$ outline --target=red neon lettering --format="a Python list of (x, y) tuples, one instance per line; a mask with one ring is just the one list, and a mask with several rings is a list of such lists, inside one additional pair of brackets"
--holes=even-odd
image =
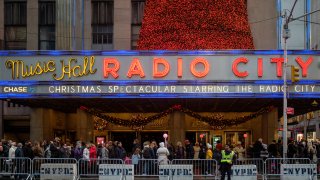
[(262, 77), (263, 75), (263, 59), (262, 58), (258, 58), (258, 77)]
[(307, 77), (308, 71), (308, 69), (310, 65), (313, 61), (313, 57), (311, 56), (308, 58), (306, 62), (304, 62), (302, 58), (299, 56), (296, 58), (296, 61), (300, 66), (302, 69), (302, 75), (303, 77)]
[[(191, 73), (196, 77), (200, 78), (204, 77), (208, 74), (210, 69), (210, 65), (206, 59), (202, 58), (196, 58), (191, 62), (190, 67)], [(202, 63), (204, 67), (204, 70), (201, 72), (200, 72), (196, 70), (196, 66), (198, 63)]]
[(243, 77), (249, 76), (248, 75), (249, 73), (247, 71), (239, 72), (237, 67), (239, 63), (245, 63), (245, 65), (248, 61), (248, 59), (244, 57), (239, 57), (241, 58), (237, 58), (233, 63), (232, 66), (232, 70), (235, 75), (242, 78)]
[(278, 77), (282, 77), (282, 65), (284, 62), (284, 58), (280, 57), (281, 58), (271, 58), (271, 63), (278, 63), (276, 65), (276, 69), (277, 75)]
[[(103, 64), (103, 68), (104, 78), (108, 78), (109, 72), (115, 79), (119, 77), (118, 72), (117, 74), (118, 69), (119, 71), (120, 65), (119, 61), (115, 58), (104, 58)], [(113, 64), (113, 67), (109, 67), (110, 64)]]
[(177, 76), (178, 78), (182, 78), (183, 71), (182, 66), (183, 62), (182, 58), (178, 58), (177, 61), (178, 71), (177, 69), (178, 73), (177, 71)]
[[(155, 78), (159, 78), (164, 77), (168, 74), (170, 69), (170, 65), (167, 60), (166, 60), (163, 58), (154, 58), (153, 65), (153, 77)], [(158, 65), (160, 65), (160, 64), (164, 66), (164, 68), (161, 72), (160, 70), (159, 72)]]
[(134, 75), (140, 75), (141, 78), (145, 77), (145, 75), (141, 64), (138, 58), (133, 58), (132, 63), (131, 61), (130, 67), (127, 74), (127, 77), (131, 78), (133, 74)]

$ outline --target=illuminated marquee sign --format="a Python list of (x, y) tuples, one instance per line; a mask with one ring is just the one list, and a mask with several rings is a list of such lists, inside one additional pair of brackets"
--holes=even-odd
[[(183, 51), (179, 52), (165, 51), (144, 52), (136, 51), (113, 51), (109, 52), (85, 51), (74, 52), (60, 51), (21, 51), (15, 52), (5, 51), (0, 54), (1, 61), (0, 68), (0, 97), (4, 97), (24, 95), (31, 95), (50, 96), (55, 94), (79, 97), (84, 94), (100, 97), (104, 96), (109, 97), (121, 95), (128, 96), (137, 96), (178, 95), (178, 97), (186, 97), (197, 94), (209, 97), (224, 96), (254, 96), (261, 97), (272, 93), (278, 97), (282, 96), (283, 89), (282, 84), (284, 59), (281, 51)], [(289, 51), (288, 64), (298, 67), (301, 81), (297, 84), (290, 86), (289, 91), (295, 96), (307, 95), (312, 96), (320, 93), (320, 70), (319, 65), (320, 57), (317, 51)]]

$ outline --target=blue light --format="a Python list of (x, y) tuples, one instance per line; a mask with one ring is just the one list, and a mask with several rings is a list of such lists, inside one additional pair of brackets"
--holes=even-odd
[(134, 51), (120, 50), (117, 50), (113, 51), (103, 51), (102, 50), (101, 55), (114, 56), (120, 55), (129, 56), (133, 56), (133, 55), (137, 56), (139, 55), (139, 51)]
[[(40, 55), (59, 56), (66, 55), (64, 56), (73, 55), (77, 55), (81, 56), (85, 55), (110, 56), (147, 56), (145, 55), (152, 56), (163, 56), (167, 55), (170, 56), (177, 55), (196, 56), (219, 55), (276, 55), (283, 55), (283, 50), (219, 50), (211, 51), (207, 50), (189, 51), (169, 51), (165, 50), (143, 51), (130, 51), (126, 50), (106, 51), (85, 50), (77, 51), (63, 51), (59, 50), (49, 51), (34, 51), (18, 50), (16, 51), (12, 50), (9, 51), (0, 51), (0, 56), (33, 56)], [(320, 51), (314, 50), (289, 50), (287, 55), (320, 55)]]

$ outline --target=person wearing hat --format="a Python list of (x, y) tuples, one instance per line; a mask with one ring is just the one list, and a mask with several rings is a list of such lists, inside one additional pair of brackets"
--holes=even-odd
[(236, 159), (236, 156), (233, 150), (232, 152), (228, 144), (225, 145), (225, 150), (222, 150), (221, 152), (220, 169), (219, 169), (221, 173), (221, 180), (224, 180), (225, 178), (225, 177), (226, 172), (228, 176), (228, 180), (231, 180), (231, 168), (233, 164), (233, 163)]
[(239, 160), (245, 159), (244, 158), (244, 156), (245, 150), (242, 146), (241, 140), (240, 142), (239, 140), (235, 148), (233, 149), (235, 153), (236, 153)]

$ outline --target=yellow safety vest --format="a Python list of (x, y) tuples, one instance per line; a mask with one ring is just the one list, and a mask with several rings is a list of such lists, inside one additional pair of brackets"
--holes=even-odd
[(226, 155), (225, 150), (222, 150), (221, 154), (222, 156), (221, 163), (227, 163), (232, 164), (232, 160), (234, 155), (234, 153), (232, 150), (230, 154)]

